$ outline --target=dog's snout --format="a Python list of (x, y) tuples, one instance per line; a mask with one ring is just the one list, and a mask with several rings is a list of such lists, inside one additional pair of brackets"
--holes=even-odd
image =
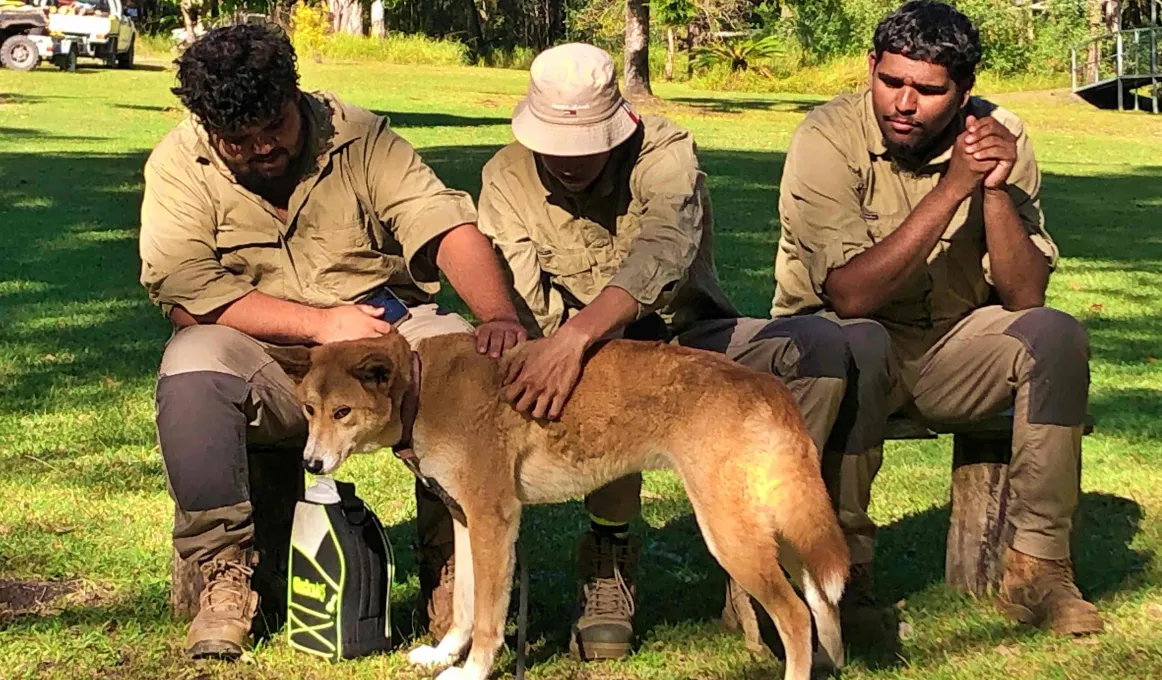
[(303, 466), (306, 471), (313, 474), (318, 474), (322, 472), (324, 465), (323, 461), (319, 459), (310, 458), (312, 459), (304, 459)]

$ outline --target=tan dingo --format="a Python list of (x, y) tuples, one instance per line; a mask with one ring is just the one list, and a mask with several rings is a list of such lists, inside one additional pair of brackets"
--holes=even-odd
[[(502, 642), (511, 589), (515, 546), (522, 505), (557, 502), (580, 496), (622, 476), (645, 469), (672, 468), (682, 480), (709, 550), (735, 581), (758, 600), (774, 620), (786, 651), (786, 680), (808, 680), (812, 668), (811, 616), (813, 612), (820, 642), (818, 663), (839, 668), (844, 660), (837, 607), (849, 569), (845, 544), (819, 471), (818, 457), (791, 394), (777, 379), (737, 365), (717, 354), (658, 343), (612, 340), (591, 355), (560, 421), (535, 420), (516, 411), (500, 397), (505, 364), (476, 353), (474, 337), (466, 334), (436, 337), (419, 342), (415, 354), (401, 336), (271, 351), (296, 382), (311, 427), (303, 461), (313, 472), (332, 473), (351, 454), (398, 445), (409, 430), (422, 473), (438, 481), (462, 507), (468, 527), (455, 523), (456, 561), (453, 626), (437, 647), (419, 647), (408, 655), (413, 663), (435, 666), (453, 665), (471, 644), (465, 665), (447, 668), (438, 678), (486, 679)], [(780, 563), (803, 588), (810, 611), (785, 577)]]

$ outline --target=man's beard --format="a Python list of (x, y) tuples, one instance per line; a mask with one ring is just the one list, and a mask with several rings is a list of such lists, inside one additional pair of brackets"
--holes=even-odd
[(266, 175), (259, 171), (249, 169), (245, 167), (231, 167), (231, 171), (239, 185), (251, 192), (260, 196), (277, 205), (285, 206), (298, 183), (302, 177), (306, 160), (309, 156), (305, 148), (301, 146), (299, 155), (290, 159), (283, 172), (275, 176)]
[(956, 138), (950, 136), (947, 130), (927, 138), (918, 139), (914, 143), (904, 144), (892, 142), (885, 134), (884, 142), (889, 155), (894, 163), (905, 170), (914, 171), (925, 166), (930, 160), (941, 152), (947, 144), (952, 142)]
[(236, 181), (242, 186), (253, 193), (263, 196), (289, 194), (297, 183), (296, 168), (299, 164), (296, 160), (292, 160), (288, 164), (284, 172), (277, 176), (266, 176), (260, 172), (243, 169), (233, 169)]

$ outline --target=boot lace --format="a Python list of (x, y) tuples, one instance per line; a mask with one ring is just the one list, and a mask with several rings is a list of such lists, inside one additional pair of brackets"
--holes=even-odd
[(607, 560), (612, 561), (612, 577), (594, 577), (582, 587), (585, 598), (585, 613), (589, 616), (602, 616), (633, 617), (636, 608), (632, 591), (623, 576), (620, 568), (621, 554), (610, 546), (602, 545), (598, 547), (598, 559), (603, 563)]
[(205, 587), (201, 596), (201, 609), (218, 612), (240, 608), (245, 603), (250, 593), (250, 580), (253, 575), (253, 569), (238, 561), (226, 559), (215, 559), (203, 566)]
[(1063, 560), (1044, 560), (1041, 564), (1041, 574), (1045, 588), (1045, 595), (1050, 597), (1055, 594), (1072, 596), (1081, 600), (1082, 596), (1074, 581), (1072, 564), (1069, 559)]

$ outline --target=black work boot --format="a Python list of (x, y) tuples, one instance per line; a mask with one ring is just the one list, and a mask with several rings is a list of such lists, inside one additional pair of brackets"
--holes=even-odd
[(898, 623), (895, 609), (880, 606), (875, 597), (872, 563), (851, 564), (849, 579), (839, 604), (841, 629), (845, 642), (864, 649), (885, 652), (895, 649), (898, 644)]
[(633, 624), (635, 588), (634, 581), (640, 546), (635, 538), (619, 538), (590, 531), (582, 537), (579, 553), (580, 576), (578, 614), (570, 636), (570, 651), (576, 657), (586, 661), (622, 658), (630, 653), (633, 639)]

